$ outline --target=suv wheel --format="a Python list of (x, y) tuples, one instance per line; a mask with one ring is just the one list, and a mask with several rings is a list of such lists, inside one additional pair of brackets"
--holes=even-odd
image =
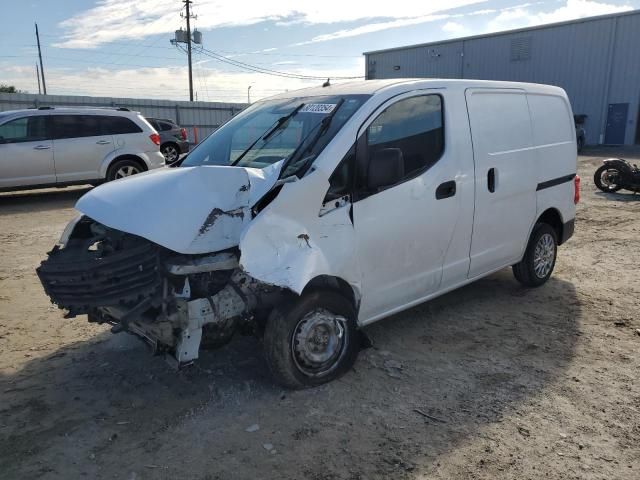
[(162, 154), (163, 154), (165, 158), (165, 162), (168, 164), (172, 163), (178, 160), (180, 155), (177, 145), (169, 143), (162, 146), (160, 150)]
[(537, 287), (542, 285), (548, 280), (552, 273), (555, 265), (557, 254), (557, 234), (554, 228), (545, 223), (540, 223), (535, 226), (530, 238), (524, 257), (520, 262), (512, 267), (515, 278), (522, 284), (529, 287)]
[(354, 308), (345, 297), (329, 290), (319, 290), (302, 295), (284, 308), (276, 308), (267, 321), (263, 340), (267, 362), (273, 375), (278, 382), (288, 388), (299, 389), (319, 385), (340, 377), (350, 369), (356, 360), (359, 350), (359, 337), (356, 327), (356, 313)]
[(109, 167), (106, 178), (107, 181), (111, 181), (130, 176), (137, 174), (143, 171), (139, 163), (133, 160), (125, 159), (114, 162), (110, 167)]

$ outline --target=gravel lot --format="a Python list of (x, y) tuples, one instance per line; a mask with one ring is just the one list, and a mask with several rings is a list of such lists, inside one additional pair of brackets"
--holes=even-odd
[(112, 335), (105, 326), (89, 325), (83, 317), (65, 321), (44, 295), (34, 270), (74, 214), (73, 204), (86, 188), (0, 194), (0, 476), (4, 479), (116, 478), (121, 479), (400, 479), (512, 478), (640, 479), (640, 293), (640, 195), (597, 193), (591, 177), (601, 157), (615, 155), (615, 151), (594, 150), (578, 159), (583, 188), (575, 235), (560, 251), (555, 274), (544, 287), (532, 291), (519, 287), (509, 269), (367, 328), (375, 346), (362, 352), (354, 371), (334, 383), (310, 391), (288, 392), (273, 385), (264, 363), (259, 342), (251, 338), (238, 338), (221, 350), (204, 353), (196, 366), (176, 373), (159, 357), (151, 357), (143, 343), (125, 334)]

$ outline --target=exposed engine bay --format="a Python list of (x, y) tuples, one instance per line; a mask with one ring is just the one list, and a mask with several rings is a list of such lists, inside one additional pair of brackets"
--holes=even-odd
[(66, 318), (87, 314), (90, 322), (111, 324), (113, 333), (125, 331), (136, 335), (146, 341), (155, 353), (167, 353), (181, 366), (198, 358), (199, 347), (212, 348), (224, 345), (237, 332), (248, 334), (259, 333), (261, 316), (286, 295), (283, 289), (259, 282), (240, 270), (238, 265), (239, 251), (235, 248), (213, 254), (186, 255), (178, 254), (141, 237), (110, 228), (84, 216), (77, 221), (64, 245), (56, 245), (37, 271), (46, 292), (58, 307), (66, 310)]

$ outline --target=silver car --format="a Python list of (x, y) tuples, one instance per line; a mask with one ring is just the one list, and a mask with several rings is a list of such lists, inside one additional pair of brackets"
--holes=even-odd
[(160, 136), (139, 113), (123, 108), (62, 108), (42, 107), (34, 109), (0, 112), (0, 191), (91, 183), (96, 184), (132, 175), (144, 171), (161, 167), (166, 163), (160, 149)]

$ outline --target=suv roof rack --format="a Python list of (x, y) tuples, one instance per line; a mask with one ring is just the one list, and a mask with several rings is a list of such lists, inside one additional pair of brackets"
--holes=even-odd
[(104, 106), (88, 106), (84, 105), (72, 106), (68, 106), (63, 106), (56, 107), (52, 106), (47, 106), (29, 107), (29, 109), (46, 110), (53, 110), (57, 108), (82, 109), (101, 109), (108, 110), (125, 111), (129, 112), (131, 111), (128, 107)]

